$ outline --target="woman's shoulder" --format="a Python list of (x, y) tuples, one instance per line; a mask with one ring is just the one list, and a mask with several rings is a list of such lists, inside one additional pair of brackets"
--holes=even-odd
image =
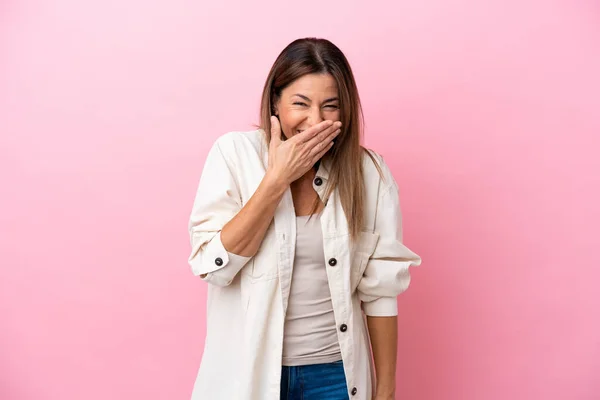
[(369, 148), (363, 147), (362, 146), (363, 154), (363, 165), (368, 165), (373, 164), (380, 165), (384, 163), (383, 156), (374, 150)]
[(389, 167), (385, 161), (383, 156), (379, 153), (374, 150), (363, 147), (363, 169), (366, 181), (377, 181), (377, 178), (381, 179), (384, 181), (388, 180), (391, 176), (391, 171)]
[(368, 191), (371, 186), (383, 189), (388, 188), (396, 184), (392, 171), (381, 154), (372, 149), (362, 148), (364, 149), (363, 156), (363, 172), (365, 183)]
[(266, 142), (265, 139), (264, 131), (260, 129), (249, 131), (230, 131), (219, 136), (215, 139), (214, 145), (218, 146), (222, 151), (227, 153), (254, 148), (258, 150), (262, 148)]
[(212, 146), (213, 151), (218, 151), (225, 160), (231, 165), (241, 165), (245, 161), (255, 159), (262, 160), (264, 157), (264, 150), (266, 147), (266, 138), (262, 129), (248, 131), (230, 131), (217, 137)]

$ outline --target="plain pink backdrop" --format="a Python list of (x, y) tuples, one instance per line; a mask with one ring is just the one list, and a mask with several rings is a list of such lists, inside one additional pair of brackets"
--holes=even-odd
[(189, 271), (187, 221), (206, 152), (216, 137), (230, 130), (250, 129), (257, 121), (259, 96), (270, 65), (283, 47), (298, 36), (328, 37), (346, 53), (354, 69), (367, 117), (366, 144), (384, 155), (400, 185), (406, 244), (424, 258), (423, 266), (413, 270), (413, 285), (399, 300), (398, 400), (503, 400), (508, 399), (585, 400), (600, 399), (600, 265), (598, 228), (600, 224), (600, 7), (595, 1), (477, 1), (455, 0), (255, 2), (166, 0), (2, 1), (0, 7), (0, 398), (6, 400), (188, 399), (202, 354), (206, 286)]

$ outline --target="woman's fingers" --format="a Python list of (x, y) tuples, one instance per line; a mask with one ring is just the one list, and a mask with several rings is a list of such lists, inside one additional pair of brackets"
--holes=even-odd
[(329, 141), (319, 150), (313, 158), (312, 163), (313, 165), (319, 160), (333, 147), (334, 143), (333, 141)]
[(329, 133), (327, 137), (320, 141), (315, 143), (309, 152), (309, 157), (314, 157), (318, 155), (327, 151), (333, 144), (333, 140), (340, 134), (341, 130), (339, 129)]
[(304, 144), (314, 138), (320, 133), (329, 128), (334, 124), (332, 120), (327, 120), (315, 125), (308, 129), (298, 134), (293, 136), (294, 141)]
[(316, 146), (320, 143), (328, 140), (330, 136), (334, 134), (338, 130), (339, 130), (341, 126), (341, 122), (337, 121), (325, 129), (324, 129), (315, 136), (308, 140), (306, 143), (307, 149), (311, 149)]
[(279, 120), (275, 117), (271, 117), (271, 126), (270, 165), (286, 177), (291, 182), (298, 178), (304, 173), (333, 146), (333, 140), (340, 132), (341, 123), (328, 120), (320, 123), (300, 133), (293, 136), (284, 142), (281, 139), (282, 132)]

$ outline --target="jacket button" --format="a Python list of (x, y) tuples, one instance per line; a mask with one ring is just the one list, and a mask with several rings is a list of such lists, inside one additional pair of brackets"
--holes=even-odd
[(221, 266), (223, 265), (223, 261), (222, 258), (219, 257), (215, 259), (215, 263), (217, 266)]
[(315, 177), (314, 184), (317, 186), (321, 186), (323, 182), (321, 178), (319, 177), (317, 177), (316, 179)]
[(357, 388), (355, 387), (353, 387), (351, 391), (352, 396), (356, 395), (357, 393)]
[(328, 264), (331, 266), (335, 266), (337, 264), (337, 260), (335, 258), (331, 258), (330, 260), (329, 258)]
[(340, 331), (342, 332), (346, 332), (347, 330), (347, 326), (346, 324), (342, 324), (340, 327)]

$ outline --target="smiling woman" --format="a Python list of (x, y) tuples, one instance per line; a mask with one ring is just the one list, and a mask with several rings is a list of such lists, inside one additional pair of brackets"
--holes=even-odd
[[(326, 156), (331, 162), (331, 169), (325, 197), (328, 198), (334, 188), (338, 188), (341, 203), (352, 237), (357, 238), (363, 221), (364, 194), (362, 159), (365, 153), (360, 144), (360, 136), (362, 132), (362, 110), (358, 91), (350, 64), (341, 50), (330, 41), (315, 39), (300, 39), (293, 42), (284, 49), (275, 61), (267, 78), (263, 91), (261, 109), (261, 123), (269, 144), (271, 128), (270, 117), (274, 115), (278, 116), (285, 139), (323, 120), (341, 121), (341, 134), (334, 139), (334, 144)], [(312, 213), (318, 210), (318, 199), (314, 200), (311, 209)]]
[(192, 250), (189, 260), (193, 272), (209, 283), (206, 343), (192, 399), (289, 400), (394, 399), (397, 331), (397, 297), (410, 283), (409, 267), (421, 264), (421, 258), (402, 244), (402, 229), (397, 184), (382, 157), (360, 145), (362, 115), (357, 89), (348, 61), (337, 47), (325, 39), (300, 39), (287, 46), (275, 61), (264, 88), (261, 109), (261, 129), (249, 132), (232, 132), (218, 138), (206, 159), (189, 223)]

